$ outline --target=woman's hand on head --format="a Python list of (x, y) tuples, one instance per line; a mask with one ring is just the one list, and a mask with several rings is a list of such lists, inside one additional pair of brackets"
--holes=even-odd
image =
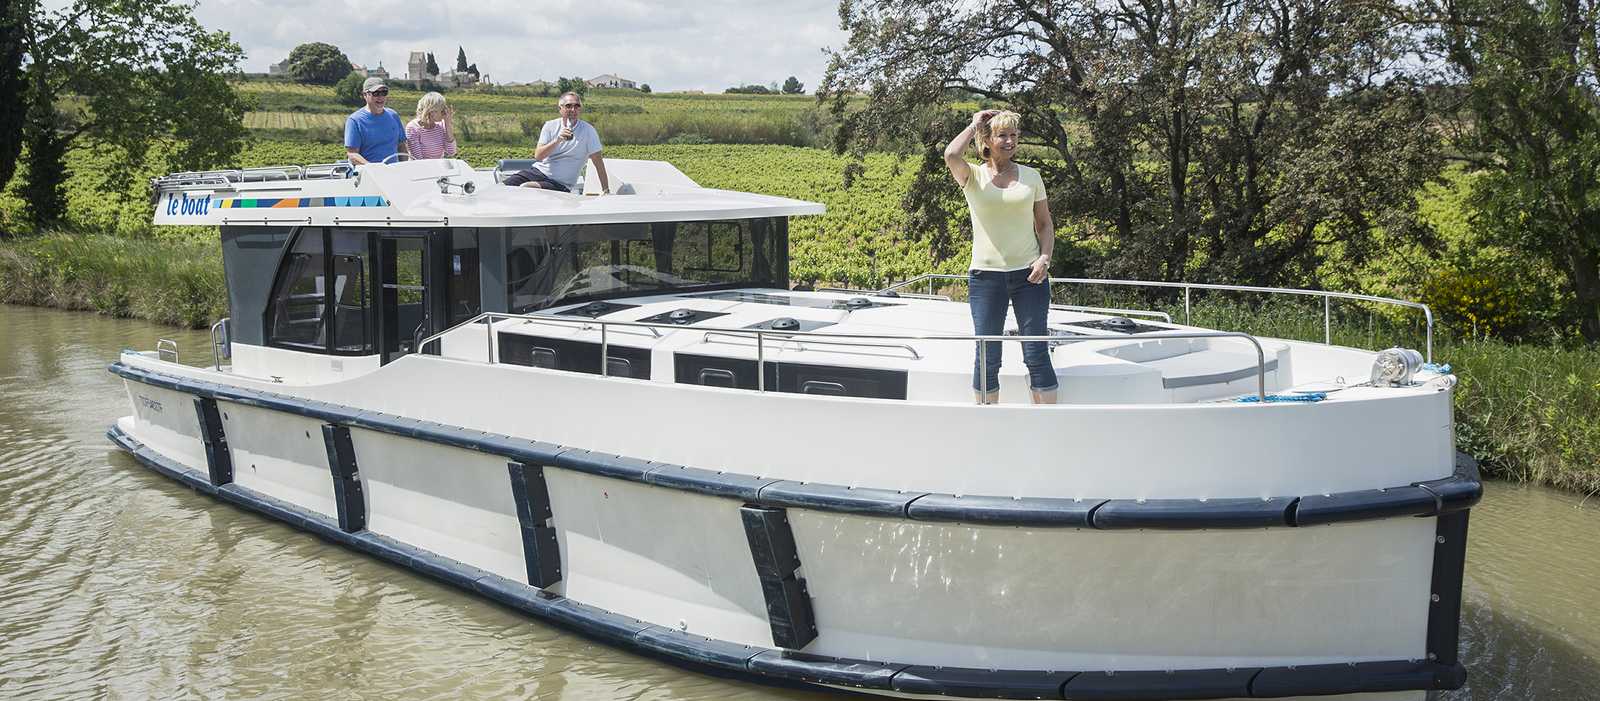
[(1001, 111), (994, 108), (975, 112), (972, 119), (972, 124), (975, 126), (983, 124)]

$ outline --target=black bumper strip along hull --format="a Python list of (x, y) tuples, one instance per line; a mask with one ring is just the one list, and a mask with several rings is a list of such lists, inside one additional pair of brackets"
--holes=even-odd
[(1267, 499), (1166, 499), (1160, 500), (1082, 499), (934, 494), (781, 480), (641, 460), (327, 403), (201, 381), (135, 368), (116, 362), (108, 370), (127, 379), (209, 398), (291, 413), (328, 422), (477, 451), (528, 464), (546, 465), (583, 473), (742, 501), (754, 505), (936, 522), (1002, 526), (1169, 530), (1224, 528), (1300, 527), (1408, 516), (1429, 517), (1470, 508), (1481, 497), (1482, 487), (1475, 463), (1458, 461), (1453, 476), (1380, 490), (1364, 490), (1332, 494), (1275, 496)]
[[(1391, 661), (1312, 666), (1261, 668), (1241, 695), (1231, 673), (1218, 678), (1219, 670), (1144, 671), (1077, 673), (1046, 670), (983, 670), (913, 666), (901, 663), (834, 658), (707, 639), (576, 602), (367, 531), (347, 533), (336, 520), (233, 484), (213, 486), (207, 476), (179, 465), (113, 426), (106, 436), (145, 466), (195, 490), (306, 531), (332, 542), (407, 568), (584, 635), (691, 669), (779, 685), (814, 684), (916, 693), (1002, 698), (1120, 699), (1175, 698), (1270, 698), (1299, 695), (1380, 691), (1454, 689), (1464, 684), (1465, 672), (1459, 662), (1447, 664), (1435, 661)], [(1203, 679), (1206, 689), (1172, 697), (1172, 680)], [(1053, 693), (1039, 693), (1056, 679), (1064, 679)], [(1139, 679), (1154, 680), (1148, 688), (1130, 683)]]

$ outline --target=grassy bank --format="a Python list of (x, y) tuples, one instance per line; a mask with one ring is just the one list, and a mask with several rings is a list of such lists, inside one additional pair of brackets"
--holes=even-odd
[(142, 318), (173, 325), (200, 328), (227, 315), (226, 291), (219, 246), (215, 241), (133, 239), (104, 235), (59, 233), (0, 242), (0, 278), (7, 282), (0, 290), (0, 303), (6, 303), (93, 311), (117, 317)]
[[(1600, 378), (1600, 348), (1518, 345), (1492, 340), (1455, 339), (1446, 334), (1436, 340), (1435, 360), (1451, 364), (1458, 377), (1457, 446), (1479, 458), (1489, 476), (1544, 484), (1588, 494), (1600, 493)], [(113, 316), (144, 318), (181, 326), (202, 327), (228, 313), (219, 248), (213, 239), (137, 239), (95, 234), (52, 234), (0, 242), (0, 278), (9, 282), (0, 292), (0, 302), (96, 311)], [(1195, 300), (1193, 322), (1204, 326), (1242, 330), (1277, 337), (1317, 340), (1322, 337), (1320, 306), (1285, 302), (1259, 306), (1249, 300), (1216, 295)], [(1336, 343), (1372, 347), (1401, 343), (1421, 348), (1421, 324), (1356, 307), (1337, 311), (1332, 335)], [(1082, 289), (1070, 292), (1072, 303), (1134, 305), (1164, 309), (1182, 321), (1182, 301), (1156, 300), (1156, 304)]]

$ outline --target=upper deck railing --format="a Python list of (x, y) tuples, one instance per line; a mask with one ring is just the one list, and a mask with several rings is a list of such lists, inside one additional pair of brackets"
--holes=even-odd
[[(1048, 282), (1053, 286), (1058, 283), (1182, 289), (1184, 293), (1184, 316), (1186, 325), (1191, 323), (1191, 291), (1197, 289), (1202, 290), (1235, 291), (1287, 295), (1319, 297), (1323, 298), (1324, 344), (1331, 345), (1331, 299), (1341, 299), (1364, 301), (1420, 309), (1426, 318), (1426, 361), (1431, 363), (1434, 322), (1431, 310), (1426, 304), (1392, 298), (1360, 294), (1317, 290), (1203, 283), (1145, 281), (1106, 279), (1064, 278), (1051, 277)], [(967, 276), (931, 273), (918, 276), (883, 288), (878, 292), (887, 292), (925, 282), (931, 296), (935, 280), (967, 281)]]
[[(907, 341), (962, 342), (994, 341), (999, 342), (1033, 342), (1062, 343), (1176, 339), (1235, 338), (1249, 342), (1256, 351), (1257, 398), (1264, 403), (1267, 397), (1265, 385), (1266, 362), (1264, 347), (1254, 336), (1240, 332), (1210, 331), (1180, 331), (1103, 336), (1022, 336), (988, 335), (854, 334), (719, 328), (698, 328), (681, 325), (565, 317), (543, 314), (519, 314), (496, 312), (484, 312), (451, 328), (421, 339), (416, 347), (421, 349), (451, 333), (481, 322), (486, 322), (486, 363), (495, 364), (498, 335), (494, 322), (519, 319), (539, 323), (565, 324), (582, 328), (598, 328), (600, 337), (600, 376), (609, 376), (609, 335), (612, 328), (643, 328), (659, 339), (661, 330), (698, 332), (703, 334), (701, 342), (712, 342), (712, 338), (747, 338), (753, 340), (757, 362), (757, 391), (767, 391), (765, 377), (766, 349), (770, 343), (784, 343), (885, 348), (905, 350), (914, 361), (922, 357)], [(985, 366), (988, 343), (978, 343), (979, 366)], [(989, 394), (986, 373), (980, 373), (980, 393)]]
[(288, 165), (174, 173), (151, 179), (153, 191), (192, 189), (228, 189), (243, 183), (261, 183), (335, 179), (347, 177), (355, 167), (346, 161), (333, 163), (306, 165)]

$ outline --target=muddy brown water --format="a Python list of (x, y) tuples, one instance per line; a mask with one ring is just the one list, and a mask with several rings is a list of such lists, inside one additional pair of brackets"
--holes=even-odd
[[(129, 410), (120, 379), (104, 371), (122, 347), (152, 349), (159, 337), (177, 339), (184, 363), (209, 364), (206, 334), (86, 314), (0, 305), (0, 698), (256, 698), (821, 699), (827, 696), (711, 678), (611, 648), (533, 620), (522, 614), (202, 496), (143, 468), (106, 440), (105, 428)], [(1600, 497), (1592, 500), (1543, 488), (1491, 483), (1471, 522), (1461, 652), (1470, 674), (1468, 686), (1445, 700), (1600, 699)]]

